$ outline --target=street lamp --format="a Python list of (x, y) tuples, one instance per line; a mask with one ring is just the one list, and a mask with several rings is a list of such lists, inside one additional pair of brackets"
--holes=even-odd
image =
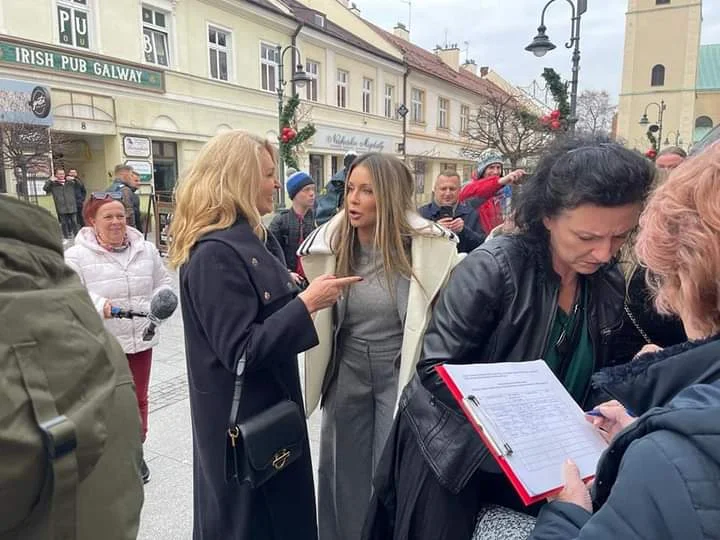
[[(577, 0), (577, 5), (571, 0), (566, 0), (572, 9), (572, 18), (571, 37), (569, 42), (565, 43), (565, 47), (569, 49), (574, 47), (572, 58), (572, 69), (571, 92), (570, 115), (568, 121), (571, 132), (574, 132), (577, 119), (577, 101), (578, 81), (580, 57), (580, 39), (581, 17), (587, 10), (587, 0)], [(538, 33), (533, 40), (524, 50), (531, 52), (537, 57), (541, 57), (557, 47), (550, 40), (546, 33), (545, 19), (545, 15), (548, 8), (555, 0), (550, 0), (544, 7), (542, 12), (540, 25), (538, 28)]]
[(657, 146), (656, 150), (659, 151), (659, 148), (662, 143), (663, 123), (663, 118), (666, 107), (665, 103), (662, 99), (660, 103), (654, 102), (649, 103), (645, 108), (644, 112), (639, 122), (640, 125), (646, 125), (650, 124), (648, 117), (648, 110), (651, 106), (655, 106), (658, 108), (657, 129), (652, 129), (655, 127), (650, 125), (649, 131), (652, 132), (657, 131), (658, 134), (657, 139)]
[[(296, 86), (302, 88), (310, 79), (303, 67), (300, 52), (297, 46), (291, 44), (285, 47), (277, 46), (276, 51), (278, 62), (278, 71), (279, 71), (277, 88), (278, 102), (278, 144), (280, 144), (280, 138), (282, 131), (282, 115), (284, 104), (284, 90), (289, 81), (293, 84), (293, 91)], [(286, 81), (284, 77), (284, 57), (288, 50), (294, 50), (297, 54), (297, 64), (290, 80)], [(284, 187), (285, 179), (285, 163), (281, 156), (279, 163), (278, 175), (280, 182), (283, 186), (280, 191), (279, 202), (280, 207), (285, 207), (285, 191)]]

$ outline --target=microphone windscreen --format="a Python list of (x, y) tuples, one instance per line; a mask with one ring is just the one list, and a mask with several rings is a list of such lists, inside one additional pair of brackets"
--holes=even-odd
[(173, 314), (177, 307), (178, 303), (178, 296), (170, 289), (161, 289), (152, 297), (150, 307), (150, 315), (159, 320), (164, 320), (169, 318)]

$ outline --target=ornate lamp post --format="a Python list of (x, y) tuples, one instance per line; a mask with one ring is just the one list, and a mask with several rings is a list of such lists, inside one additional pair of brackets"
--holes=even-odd
[[(587, 0), (577, 0), (577, 5), (571, 0), (566, 0), (572, 9), (572, 17), (571, 38), (564, 46), (569, 49), (573, 47), (570, 113), (572, 115), (568, 120), (570, 131), (574, 132), (577, 119), (577, 103), (578, 81), (580, 58), (580, 39), (581, 17), (587, 10)], [(546, 33), (545, 19), (545, 15), (548, 8), (555, 0), (550, 0), (544, 7), (541, 16), (541, 20), (537, 35), (533, 40), (525, 49), (538, 57), (542, 57), (548, 52), (556, 48), (556, 47), (550, 40)]]
[(658, 109), (657, 123), (649, 127), (649, 131), (658, 133), (656, 146), (655, 150), (659, 152), (659, 148), (662, 143), (663, 123), (663, 119), (664, 113), (667, 107), (665, 103), (662, 99), (660, 103), (654, 102), (649, 103), (645, 108), (644, 112), (639, 122), (640, 125), (648, 125), (650, 124), (647, 113), (649, 108), (655, 105)]
[[(303, 67), (299, 49), (294, 45), (289, 45), (285, 47), (277, 46), (278, 71), (279, 71), (277, 88), (278, 104), (278, 140), (282, 130), (282, 116), (284, 104), (284, 90), (286, 85), (291, 81), (294, 90), (295, 85), (300, 88), (304, 86), (310, 79)], [(294, 50), (297, 54), (297, 64), (290, 80), (285, 80), (284, 75), (284, 57), (288, 50)], [(285, 164), (282, 158), (279, 161), (278, 177), (283, 186), (285, 181)], [(285, 207), (285, 192), (284, 187), (280, 190), (279, 199), (279, 207)]]

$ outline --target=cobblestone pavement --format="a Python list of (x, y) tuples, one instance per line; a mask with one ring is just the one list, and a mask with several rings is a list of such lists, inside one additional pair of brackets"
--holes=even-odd
[[(171, 319), (159, 328), (160, 343), (154, 350), (149, 395), (149, 427), (148, 438), (145, 444), (145, 457), (151, 472), (151, 481), (146, 486), (139, 540), (175, 540), (190, 539), (192, 535), (192, 438), (182, 321), (179, 308)], [(319, 415), (315, 413), (309, 422), (310, 437), (313, 461), (316, 465), (319, 436)], [(228, 411), (218, 411), (218, 414), (226, 415)], [(177, 275), (173, 273), (176, 287)]]

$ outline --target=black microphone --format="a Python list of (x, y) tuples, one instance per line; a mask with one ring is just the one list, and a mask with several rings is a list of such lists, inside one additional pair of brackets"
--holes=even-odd
[(143, 341), (151, 341), (155, 335), (157, 326), (172, 316), (178, 305), (178, 296), (170, 289), (161, 289), (152, 297), (150, 305), (150, 311), (147, 317), (150, 323), (145, 329), (143, 333)]

